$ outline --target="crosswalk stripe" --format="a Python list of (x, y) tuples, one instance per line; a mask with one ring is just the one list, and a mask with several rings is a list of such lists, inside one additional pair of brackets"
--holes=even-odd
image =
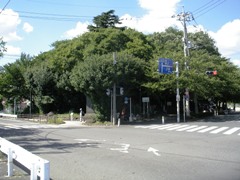
[(167, 129), (172, 127), (176, 127), (180, 125), (172, 124), (168, 124), (170, 125), (163, 126), (157, 129), (160, 130)]
[(177, 131), (183, 131), (197, 127), (196, 125), (191, 125), (193, 126), (184, 127), (186, 128), (177, 129)]
[(203, 129), (199, 131), (196, 132), (203, 133), (204, 133), (212, 130), (218, 128), (218, 126), (212, 126), (205, 129)]
[(15, 126), (10, 126), (9, 125), (5, 126), (6, 128), (13, 129), (21, 129), (21, 127)]
[(165, 130), (170, 130), (168, 131), (174, 130), (185, 127), (190, 126), (188, 125), (180, 125), (176, 127), (173, 127)]
[[(177, 124), (171, 124), (159, 125), (155, 124), (153, 125), (135, 126), (134, 128), (154, 129), (159, 130), (165, 130), (170, 131), (174, 130), (179, 131), (194, 132), (203, 133), (208, 132), (211, 134), (217, 134), (221, 132), (222, 134), (229, 135), (234, 133), (239, 130), (240, 130), (240, 127), (234, 127), (230, 129), (229, 128), (229, 127), (208, 126), (202, 125), (204, 126), (193, 125), (183, 124), (185, 125)], [(37, 127), (40, 128), (46, 128), (44, 127)], [(237, 134), (240, 136), (240, 133)], [(36, 128), (35, 126), (34, 128)]]
[(234, 127), (236, 128), (233, 128), (223, 133), (223, 134), (228, 135), (232, 134), (240, 129), (239, 127)]
[(156, 129), (162, 126), (158, 125), (153, 125), (148, 128), (150, 129)]
[(223, 131), (227, 129), (229, 129), (229, 127), (222, 127), (220, 128), (219, 128), (210, 132), (212, 134), (216, 134)]
[(201, 126), (191, 129), (187, 130), (187, 132), (192, 132), (200, 130), (209, 126)]

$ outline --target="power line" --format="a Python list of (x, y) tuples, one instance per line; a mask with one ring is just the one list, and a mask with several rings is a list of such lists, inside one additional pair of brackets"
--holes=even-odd
[(126, 7), (128, 6), (124, 7), (125, 6), (119, 7), (106, 6), (92, 5), (88, 5), (77, 3), (64, 3), (57, 1), (59, 2), (51, 2), (44, 0), (46, 1), (42, 0), (29, 0), (29, 2), (34, 3), (46, 4), (50, 5), (65, 6), (76, 6), (84, 8), (104, 8), (117, 9), (115, 8), (120, 9), (137, 9), (134, 7)]
[(224, 3), (226, 0), (221, 0), (223, 1), (220, 1), (213, 6), (213, 5), (210, 6), (203, 11), (202, 12), (202, 13), (195, 17), (195, 19), (198, 18), (203, 15), (214, 9), (218, 6)]
[(193, 12), (195, 16), (195, 19), (205, 14), (214, 9), (218, 6), (224, 3), (226, 0), (223, 0), (219, 1), (211, 1), (201, 7), (194, 11)]
[[(72, 21), (74, 22), (79, 20), (80, 19), (91, 19), (94, 17), (90, 16), (83, 16), (71, 15), (55, 14), (50, 14), (34, 12), (20, 11), (15, 11), (19, 13), (19, 17), (23, 18), (38, 19), (44, 20), (59, 21)], [(7, 14), (3, 13), (2, 15), (11, 16), (16, 16), (18, 15), (12, 14)]]
[(205, 6), (207, 6), (216, 0), (212, 0), (210, 1), (196, 9), (197, 10), (195, 10), (191, 12), (196, 13), (200, 11), (201, 11), (207, 7)]
[(0, 14), (1, 14), (10, 2), (12, 0), (8, 0), (8, 1), (5, 5), (0, 12)]

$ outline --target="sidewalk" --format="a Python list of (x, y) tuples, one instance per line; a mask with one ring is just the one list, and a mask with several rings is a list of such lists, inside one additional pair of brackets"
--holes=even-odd
[(86, 126), (84, 122), (76, 121), (63, 121), (66, 123), (58, 125), (61, 127), (79, 127)]

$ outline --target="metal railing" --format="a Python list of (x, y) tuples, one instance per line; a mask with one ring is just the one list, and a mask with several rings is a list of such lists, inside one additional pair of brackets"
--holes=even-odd
[(30, 170), (30, 180), (37, 180), (39, 176), (41, 180), (49, 180), (50, 178), (50, 162), (37, 156), (23, 148), (5, 139), (0, 137), (0, 151), (1, 151), (8, 156), (8, 175), (9, 177), (13, 176), (13, 160), (17, 161), (19, 163), (25, 167)]

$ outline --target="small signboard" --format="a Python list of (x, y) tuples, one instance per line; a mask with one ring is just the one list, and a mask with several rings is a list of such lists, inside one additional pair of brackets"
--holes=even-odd
[(147, 103), (149, 102), (149, 97), (142, 97), (142, 102)]
[(172, 74), (173, 70), (173, 61), (172, 59), (160, 58), (159, 60), (159, 64), (158, 69), (159, 73), (166, 74)]

